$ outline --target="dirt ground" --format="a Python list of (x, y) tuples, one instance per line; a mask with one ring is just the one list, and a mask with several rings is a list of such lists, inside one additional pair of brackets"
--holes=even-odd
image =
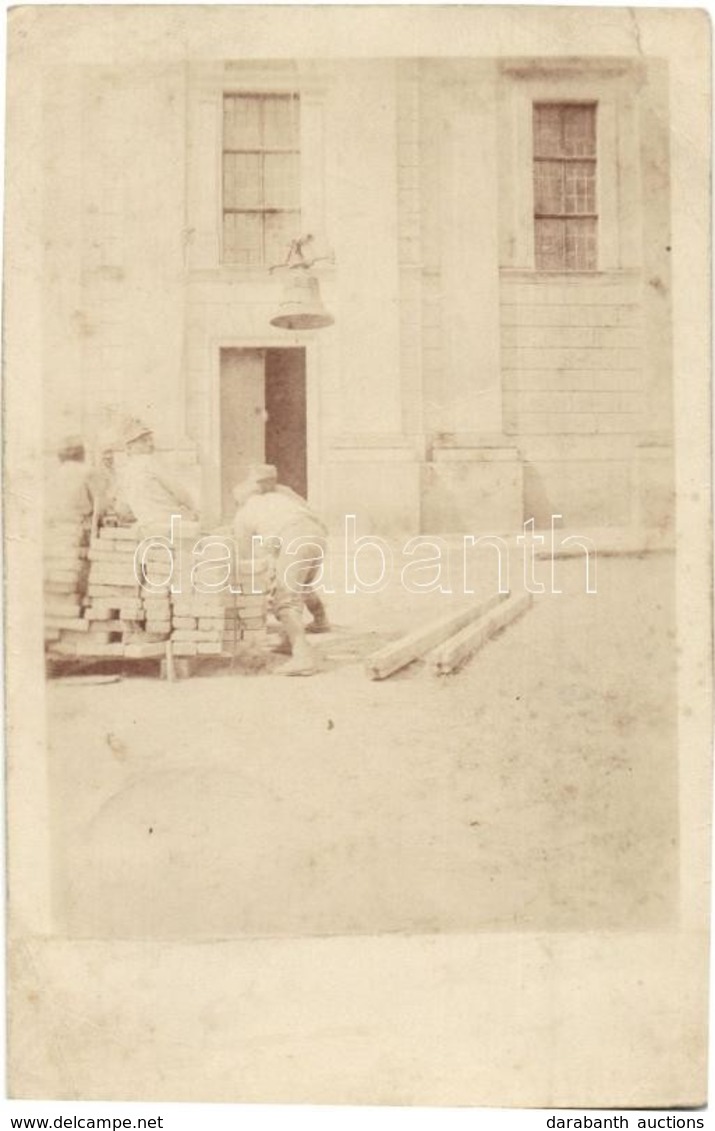
[[(581, 562), (559, 562), (562, 595), (536, 596), (531, 611), (490, 642), (456, 675), (436, 678), (419, 662), (385, 682), (370, 682), (363, 673), (362, 657), (407, 626), (450, 607), (442, 594), (417, 597), (391, 590), (377, 596), (332, 598), (333, 634), (315, 639), (323, 670), (311, 679), (278, 679), (269, 669), (251, 674), (210, 664), (195, 678), (170, 684), (143, 670), (102, 685), (53, 680), (47, 689), (55, 906), (59, 930), (83, 937), (220, 937), (425, 931), (643, 929), (668, 922), (676, 900), (678, 823), (673, 560), (666, 555), (599, 559), (598, 594), (585, 594)], [(549, 563), (541, 564), (537, 576), (548, 579)]]

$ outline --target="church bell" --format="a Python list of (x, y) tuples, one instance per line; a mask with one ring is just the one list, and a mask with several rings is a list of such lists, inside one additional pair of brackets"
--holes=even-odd
[(270, 325), (289, 330), (308, 330), (326, 327), (334, 324), (334, 318), (325, 308), (321, 299), (318, 279), (303, 267), (297, 266), (289, 268), (278, 310), (270, 320)]

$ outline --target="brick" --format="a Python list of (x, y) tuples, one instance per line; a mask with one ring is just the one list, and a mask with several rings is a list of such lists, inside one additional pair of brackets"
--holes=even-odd
[(113, 612), (115, 611), (108, 608), (98, 608), (90, 606), (85, 610), (84, 615), (85, 619), (89, 622), (103, 622), (108, 621), (113, 618)]
[(166, 644), (162, 642), (147, 642), (143, 643), (129, 643), (124, 646), (124, 656), (131, 659), (154, 658), (162, 658), (166, 653)]
[(139, 527), (135, 525), (130, 527), (102, 527), (99, 533), (99, 537), (102, 542), (109, 541), (107, 542), (117, 541), (122, 542), (129, 541), (140, 542), (139, 531)]
[(105, 609), (112, 611), (119, 611), (122, 616), (131, 619), (135, 616), (143, 616), (143, 605), (140, 599), (128, 597), (124, 595), (111, 596), (103, 595), (90, 596), (88, 607), (96, 610)]
[(101, 632), (123, 635), (130, 633), (134, 633), (143, 631), (143, 624), (133, 620), (116, 618), (109, 620), (92, 622), (91, 632)]
[(60, 556), (54, 555), (46, 555), (44, 559), (44, 568), (46, 573), (65, 570), (71, 571), (77, 574), (83, 567), (81, 561), (79, 561), (76, 555), (66, 555)]
[(90, 583), (88, 590), (88, 595), (92, 598), (120, 599), (125, 601), (140, 597), (139, 586), (107, 585)]
[(64, 631), (87, 632), (89, 628), (89, 622), (79, 617), (71, 618), (45, 617), (45, 627), (52, 629), (60, 629)]
[(94, 643), (109, 643), (109, 633), (99, 633), (79, 632), (71, 630), (60, 630), (60, 639), (66, 643), (77, 643), (91, 641)]
[(97, 656), (106, 657), (121, 657), (124, 652), (124, 644), (120, 642), (116, 643), (106, 643), (91, 641), (85, 639), (75, 645), (77, 655)]
[(197, 643), (182, 642), (172, 643), (172, 653), (176, 656), (193, 656), (197, 654)]
[(92, 565), (89, 573), (90, 584), (96, 585), (140, 586), (141, 578), (134, 571), (133, 566), (130, 561), (126, 566), (119, 567), (101, 563)]
[(63, 581), (47, 580), (44, 584), (44, 591), (49, 594), (64, 596), (63, 595), (69, 596), (75, 594), (77, 590), (74, 583)]
[(124, 567), (128, 565), (130, 569), (133, 562), (135, 554), (134, 548), (130, 548), (124, 549), (122, 545), (122, 548), (109, 550), (104, 548), (90, 548), (87, 555), (90, 562), (114, 565)]
[(79, 603), (72, 601), (65, 601), (56, 598), (48, 597), (44, 603), (44, 612), (46, 617), (79, 617), (81, 611), (81, 607)]
[(181, 599), (173, 602), (174, 616), (196, 617), (201, 616), (216, 616), (223, 615), (231, 610), (231, 606), (219, 601), (202, 598), (196, 598), (192, 600)]
[(144, 622), (144, 614), (141, 607), (137, 610), (135, 606), (126, 606), (122, 605), (119, 609), (119, 615), (122, 620), (131, 620), (140, 623)]
[(219, 630), (213, 631), (204, 631), (196, 630), (181, 629), (177, 630), (173, 630), (171, 638), (173, 642), (180, 642), (219, 641), (223, 633)]
[(74, 656), (78, 654), (77, 649), (77, 645), (74, 643), (65, 642), (60, 640), (52, 644), (52, 651), (57, 654), (61, 655)]
[(54, 569), (46, 571), (46, 577), (48, 582), (59, 583), (69, 583), (76, 584), (81, 576), (81, 571), (78, 567), (77, 569)]
[(202, 617), (198, 619), (198, 630), (222, 630), (226, 622), (224, 617)]
[(265, 621), (263, 617), (249, 617), (245, 618), (241, 618), (241, 627), (247, 629), (252, 629), (263, 628)]
[(195, 630), (197, 626), (197, 621), (195, 617), (181, 616), (180, 617), (174, 616), (173, 619), (173, 625), (175, 629), (182, 630)]
[(144, 608), (148, 614), (161, 617), (170, 613), (171, 605), (168, 597), (150, 597), (144, 596), (142, 603)]
[(223, 649), (221, 643), (209, 642), (203, 642), (197, 644), (197, 650), (198, 654), (205, 654), (218, 655), (222, 653)]

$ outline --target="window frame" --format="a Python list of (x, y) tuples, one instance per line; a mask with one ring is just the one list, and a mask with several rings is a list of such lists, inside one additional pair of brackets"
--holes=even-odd
[[(640, 233), (642, 206), (639, 160), (638, 90), (646, 78), (642, 65), (623, 60), (578, 60), (555, 63), (552, 59), (505, 60), (500, 66), (500, 91), (497, 110), (499, 136), (504, 139), (499, 152), (500, 248), (500, 269), (551, 280), (558, 277), (575, 282), (623, 271), (640, 270), (642, 263), (642, 241)], [(537, 103), (597, 103), (598, 123), (596, 152), (598, 217), (597, 269), (593, 271), (564, 270), (560, 271), (537, 270), (535, 263), (533, 159), (533, 105)]]
[[(589, 274), (599, 271), (599, 237), (600, 233), (598, 140), (599, 134), (598, 100), (591, 99), (543, 100), (535, 99), (532, 103), (532, 127), (533, 131), (532, 174), (534, 189), (533, 229), (534, 241), (534, 269), (540, 273)], [(560, 164), (563, 170), (569, 164), (591, 164), (593, 168), (594, 211), (567, 212), (564, 207), (561, 212), (545, 212), (537, 209), (536, 190), (536, 173), (539, 163)], [(554, 109), (563, 112), (575, 108), (586, 108), (593, 111), (593, 125), (594, 145), (592, 155), (570, 155), (563, 153), (549, 155), (536, 152), (536, 118), (538, 109)], [(568, 220), (595, 220), (595, 246), (593, 266), (569, 266), (567, 261), (566, 232)], [(537, 224), (538, 220), (554, 220), (562, 222), (564, 227), (563, 263), (558, 266), (548, 267), (538, 263), (539, 248), (537, 238)], [(561, 124), (563, 130), (563, 116)]]
[[(266, 237), (266, 217), (273, 215), (294, 215), (292, 239), (300, 234), (302, 218), (302, 202), (301, 93), (294, 89), (239, 89), (226, 88), (221, 91), (220, 172), (219, 184), (220, 203), (219, 266), (231, 269), (254, 271), (265, 271), (276, 265), (268, 261)], [(225, 173), (225, 159), (227, 154), (254, 154), (259, 156), (261, 206), (238, 208), (226, 206)], [(225, 227), (226, 215), (259, 215), (261, 222), (261, 262), (247, 263), (227, 257)], [(278, 207), (266, 204), (265, 189), (265, 158), (267, 154), (294, 155), (296, 162), (296, 206), (289, 208)], [(225, 113), (227, 101), (241, 99), (256, 101), (259, 106), (259, 144), (236, 147), (226, 146)], [(292, 110), (291, 116), (294, 123), (292, 146), (266, 146), (265, 141), (265, 104), (270, 99), (290, 101)]]

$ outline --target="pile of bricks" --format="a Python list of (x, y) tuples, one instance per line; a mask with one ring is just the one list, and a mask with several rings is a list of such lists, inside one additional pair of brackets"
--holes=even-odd
[(87, 576), (87, 548), (89, 540), (89, 531), (86, 525), (80, 522), (65, 523), (56, 523), (46, 528), (44, 550), (44, 587), (45, 641), (48, 651), (60, 654), (71, 654), (77, 643), (84, 639), (88, 624), (82, 618), (82, 608)]
[(240, 627), (242, 643), (259, 647), (267, 642), (267, 620), (270, 590), (270, 572), (267, 560), (257, 559), (253, 561), (239, 561), (236, 572), (237, 586), (241, 591), (234, 598), (237, 617)]
[(154, 658), (163, 655), (170, 628), (170, 610), (168, 592), (149, 599), (137, 573), (135, 554), (140, 539), (137, 527), (117, 527), (105, 526), (92, 538), (88, 554), (90, 564), (86, 604), (84, 615), (89, 626), (85, 645), (77, 654), (134, 658)]
[(267, 594), (267, 563), (258, 561), (238, 564), (232, 587), (242, 592), (198, 593), (190, 590), (172, 598), (172, 653), (178, 657), (233, 654), (238, 644), (257, 646), (266, 642)]
[(191, 548), (181, 544), (175, 548), (173, 570), (166, 550), (160, 545), (149, 547), (141, 562), (136, 559), (140, 538), (139, 527), (103, 526), (91, 539), (85, 528), (56, 526), (46, 546), (46, 638), (49, 648), (58, 655), (104, 658), (163, 658), (169, 640), (175, 657), (233, 655), (238, 645), (260, 646), (266, 643), (270, 571), (266, 560), (238, 562), (231, 579), (231, 588), (218, 592), (197, 591), (193, 583)]

